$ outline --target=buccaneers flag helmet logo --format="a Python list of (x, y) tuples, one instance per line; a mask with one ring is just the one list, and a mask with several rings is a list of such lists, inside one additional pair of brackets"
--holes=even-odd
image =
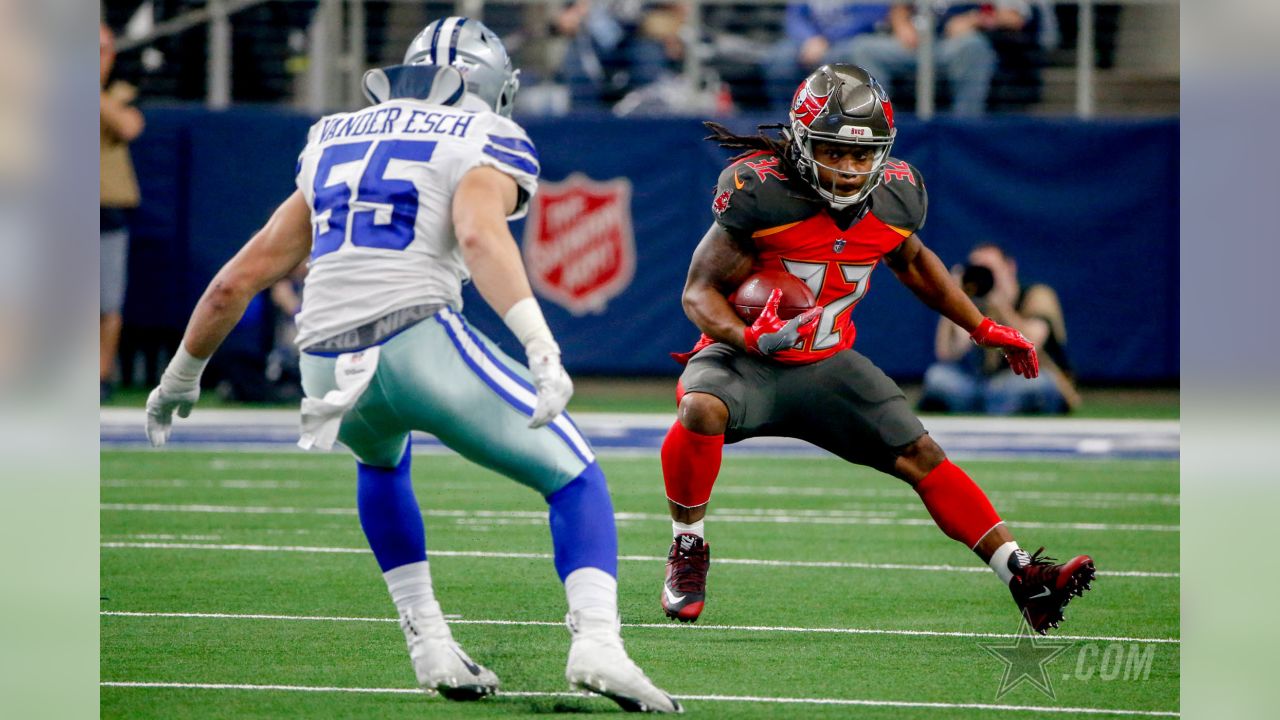
[(824, 95), (817, 95), (812, 91), (808, 82), (804, 82), (798, 89), (793, 99), (792, 110), (793, 121), (809, 127), (812, 123), (825, 108), (831, 96), (830, 90)]

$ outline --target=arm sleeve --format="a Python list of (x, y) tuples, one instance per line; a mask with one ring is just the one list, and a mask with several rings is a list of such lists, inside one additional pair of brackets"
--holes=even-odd
[(495, 168), (511, 177), (516, 181), (520, 191), (516, 207), (507, 219), (516, 220), (525, 216), (528, 211), (530, 198), (536, 193), (540, 168), (539, 158), (535, 147), (523, 129), (514, 122), (495, 114), (488, 114), (476, 119), (481, 122), (474, 136), (473, 151), (468, 153), (466, 158), (457, 165), (454, 180), (455, 186), (466, 172), (476, 167), (486, 166)]

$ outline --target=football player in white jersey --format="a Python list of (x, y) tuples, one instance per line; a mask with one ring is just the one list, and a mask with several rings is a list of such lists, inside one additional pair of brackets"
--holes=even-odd
[[(359, 518), (397, 608), (419, 685), (455, 700), (471, 700), (494, 693), (500, 684), (495, 673), (472, 660), (454, 640), (433, 592), (421, 515), (410, 481), (410, 430), (426, 430), (462, 455), (540, 492), (548, 502), (556, 568), (566, 588), (571, 643), (565, 676), (572, 687), (606, 695), (628, 710), (680, 712), (680, 704), (650, 682), (623, 650), (617, 607), (617, 540), (609, 491), (591, 448), (564, 409), (573, 391), (558, 348), (532, 293), (507, 220), (522, 217), (538, 183), (538, 153), (522, 129), (509, 118), (519, 79), (498, 37), (478, 21), (453, 16), (427, 25), (408, 49), (403, 65), (368, 71), (364, 91), (373, 104), (363, 110), (326, 116), (313, 126), (297, 167), (297, 190), (214, 278), (194, 310), (181, 345), (147, 404), (147, 434), (155, 446), (167, 442), (174, 412), (185, 418), (199, 397), (199, 378), (208, 359), (242, 315), (250, 299), (310, 256), (298, 333), (304, 390), (301, 446), (328, 448), (338, 439), (357, 457)], [(461, 316), (461, 284), (469, 278), (525, 347), (528, 369), (505, 355)]]

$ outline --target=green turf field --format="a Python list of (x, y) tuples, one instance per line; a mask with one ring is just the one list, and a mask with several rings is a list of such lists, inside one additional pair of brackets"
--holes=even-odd
[[(1043, 544), (1057, 557), (1088, 551), (1102, 572), (1090, 593), (1070, 605), (1061, 633), (1078, 638), (1044, 667), (1056, 697), (1050, 698), (1025, 681), (997, 700), (1005, 665), (978, 643), (1012, 644), (1014, 640), (968, 635), (1015, 633), (1017, 615), (1007, 592), (969, 552), (937, 531), (910, 488), (884, 476), (828, 459), (726, 459), (706, 531), (714, 551), (707, 610), (696, 626), (669, 624), (658, 609), (658, 593), (670, 534), (657, 458), (603, 460), (619, 516), (621, 607), (629, 652), (659, 685), (686, 700), (688, 713), (705, 717), (1034, 717), (1062, 707), (1176, 713), (1179, 705), (1179, 508), (1177, 462), (964, 462), (1030, 551)], [(250, 688), (102, 687), (103, 718), (381, 718), (542, 716), (550, 712), (618, 712), (608, 700), (564, 695), (563, 665), (568, 644), (562, 593), (549, 558), (551, 546), (541, 497), (453, 456), (418, 456), (413, 462), (439, 599), (455, 620), (453, 633), (475, 658), (496, 670), (510, 694), (468, 705), (418, 695), (394, 612), (354, 512), (354, 471), (348, 458), (332, 454), (107, 451), (102, 454), (101, 677), (104, 682), (237, 685)], [(785, 698), (864, 702), (860, 705), (779, 704)], [(1000, 712), (967, 704), (1022, 707)]]

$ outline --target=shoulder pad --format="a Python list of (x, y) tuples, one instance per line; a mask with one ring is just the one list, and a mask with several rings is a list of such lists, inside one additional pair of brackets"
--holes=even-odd
[(890, 158), (886, 164), (882, 181), (872, 194), (872, 213), (884, 223), (908, 234), (914, 233), (923, 227), (927, 213), (928, 197), (922, 175), (915, 167), (904, 161)]
[(481, 121), (477, 132), (470, 133), (483, 144), (482, 153), (501, 162), (506, 166), (515, 168), (536, 178), (540, 173), (540, 159), (536, 148), (524, 130), (516, 122), (492, 112), (477, 113), (477, 120)]
[[(477, 126), (481, 127), (490, 132), (527, 137), (526, 133), (517, 123), (510, 119), (488, 110), (473, 112)], [(464, 110), (461, 112), (469, 112)]]
[(745, 235), (811, 216), (814, 212), (811, 202), (794, 193), (780, 159), (771, 153), (759, 152), (731, 164), (721, 172), (712, 202), (712, 210), (715, 221), (734, 234)]

